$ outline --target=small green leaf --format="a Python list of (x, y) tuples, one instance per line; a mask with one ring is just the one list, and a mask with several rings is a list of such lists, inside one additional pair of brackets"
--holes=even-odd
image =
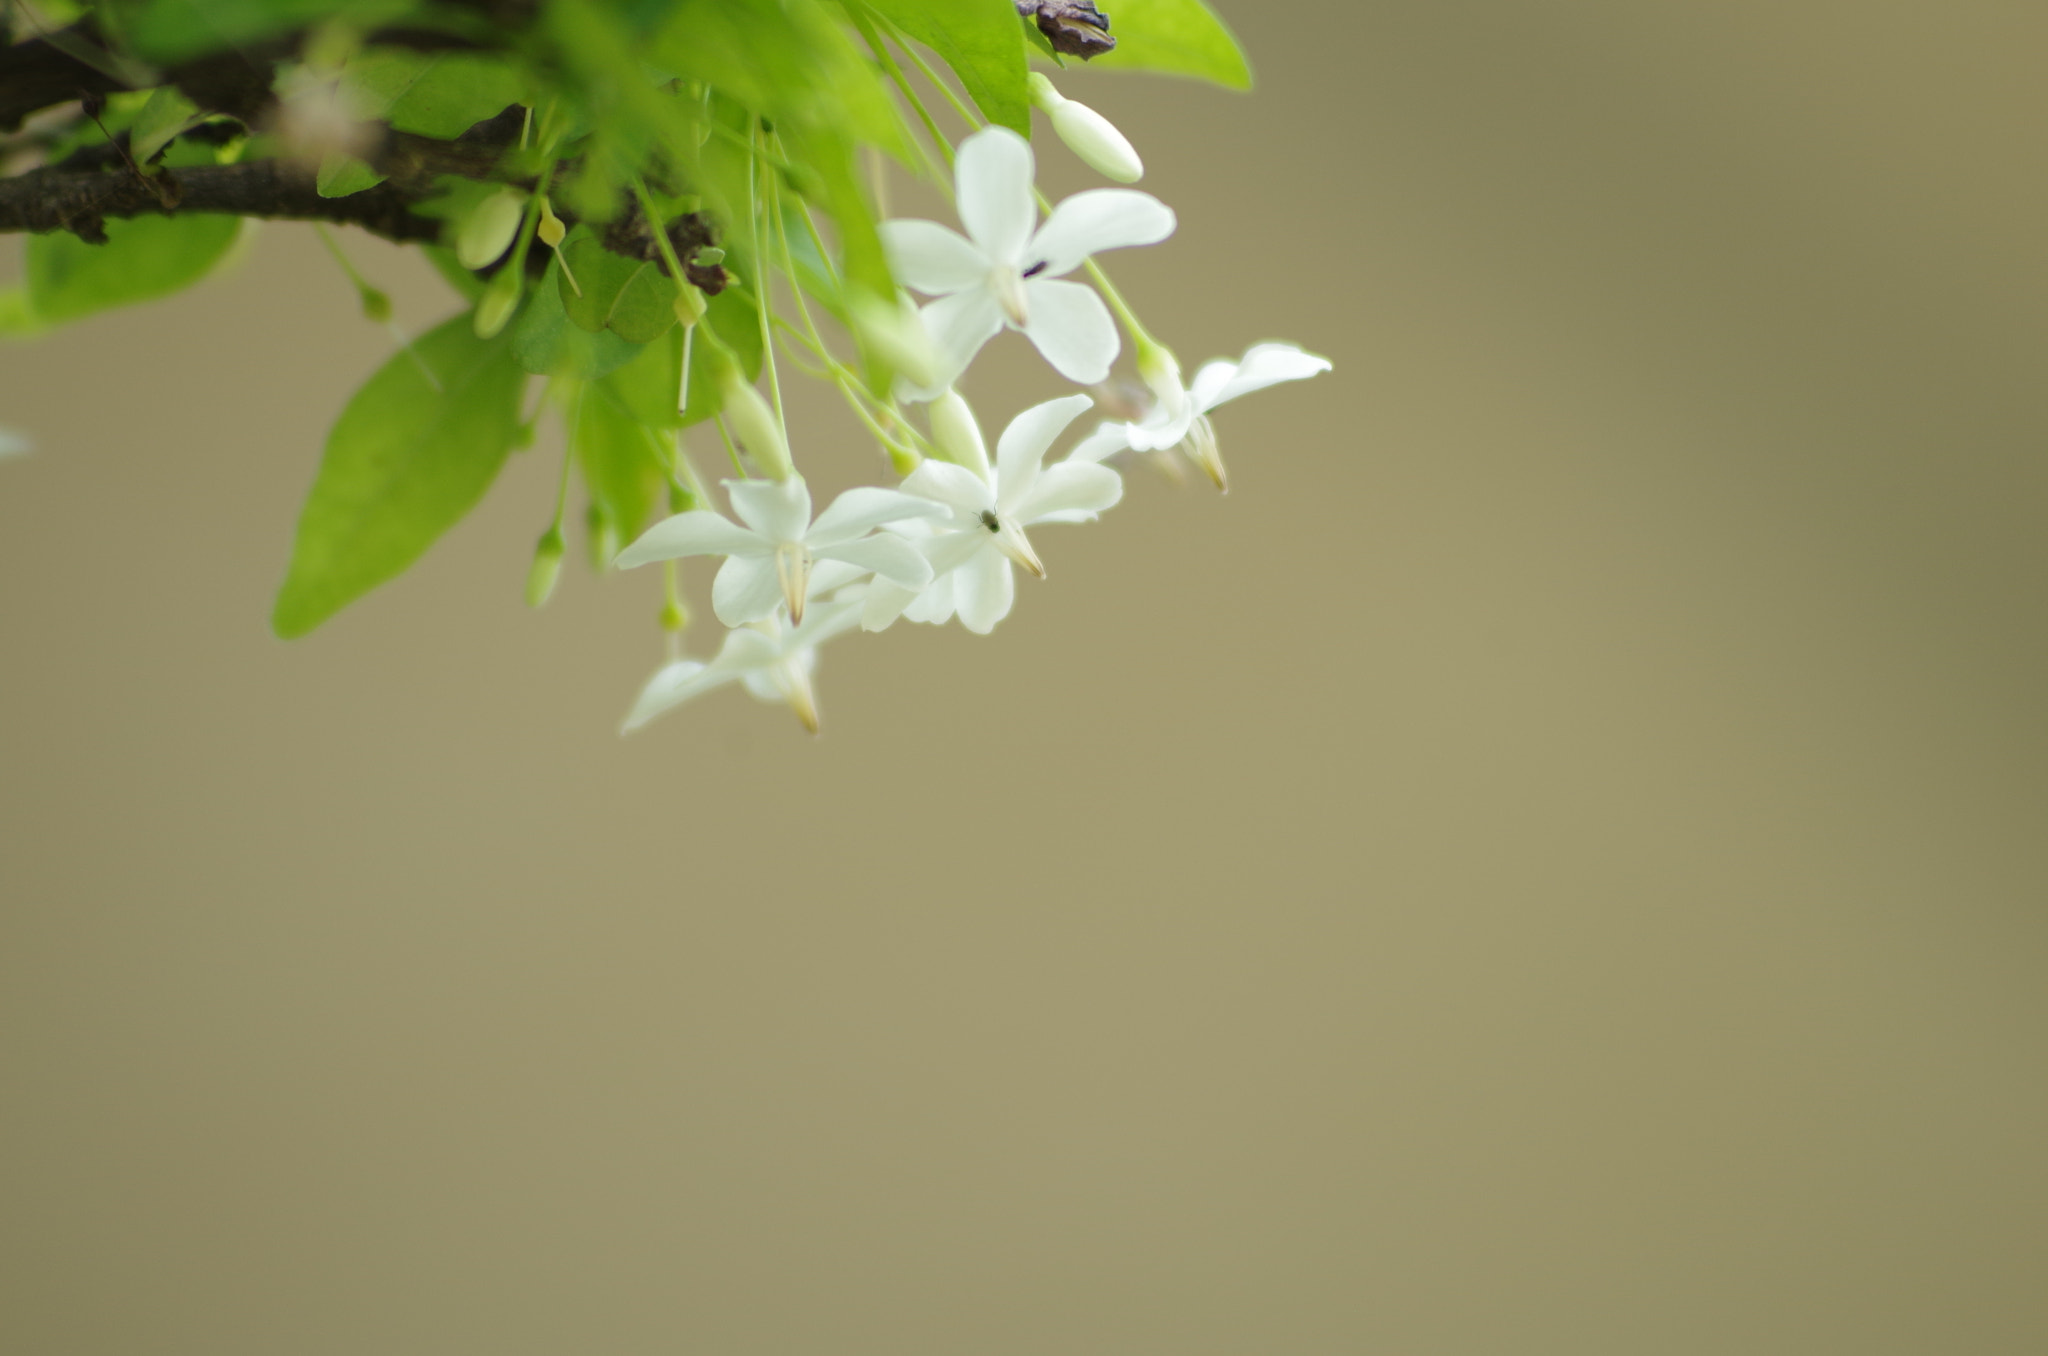
[[(289, 569), (273, 610), (272, 628), (285, 639), (305, 635), (358, 597), (402, 572), (483, 496), (517, 437), (525, 374), (508, 359), (508, 340), (478, 340), (467, 312), (447, 321), (392, 358), (352, 397), (329, 435), (320, 468), (302, 513)], [(438, 388), (421, 369), (433, 371)]]
[(144, 59), (165, 64), (312, 25), (326, 19), (344, 19), (364, 31), (397, 19), (417, 6), (410, 0), (132, 0), (123, 7), (127, 41)]
[(319, 196), (329, 198), (343, 197), (372, 188), (387, 178), (359, 158), (338, 152), (331, 152), (321, 158), (316, 177), (316, 191)]
[(592, 333), (572, 323), (564, 310), (558, 286), (560, 262), (551, 259), (546, 273), (510, 330), (513, 361), (525, 371), (541, 375), (591, 380), (603, 376), (632, 360), (640, 348), (607, 329)]
[(575, 281), (564, 275), (559, 281), (560, 301), (572, 323), (590, 332), (609, 329), (631, 343), (648, 343), (676, 324), (674, 283), (656, 263), (631, 260), (606, 249), (595, 236), (586, 235), (563, 243), (562, 256)]
[(1116, 49), (1091, 60), (1091, 66), (1116, 69), (1141, 69), (1201, 78), (1232, 89), (1249, 89), (1252, 77), (1243, 54), (1232, 34), (1202, 0), (1117, 0), (1112, 12)]
[(48, 323), (64, 322), (104, 309), (150, 300), (173, 293), (201, 279), (227, 252), (239, 232), (240, 220), (232, 216), (196, 214), (106, 221), (107, 243), (94, 246), (63, 232), (31, 236), (27, 242), (25, 270), (28, 298), (37, 318)]
[[(975, 103), (989, 120), (1029, 136), (1030, 129), (1024, 40), (1015, 5), (1009, 0), (867, 0), (868, 4), (915, 39), (936, 51), (958, 76)], [(1123, 12), (1118, 6), (1117, 23), (1121, 33)]]
[(145, 165), (174, 138), (193, 125), (200, 117), (198, 108), (173, 86), (166, 85), (153, 90), (130, 128), (130, 154), (137, 163)]

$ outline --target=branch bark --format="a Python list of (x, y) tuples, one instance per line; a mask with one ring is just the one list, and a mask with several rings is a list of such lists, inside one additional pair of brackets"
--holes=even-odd
[(88, 240), (104, 240), (103, 219), (183, 213), (222, 213), (272, 219), (312, 220), (357, 225), (394, 242), (431, 242), (439, 238), (441, 222), (412, 213), (416, 196), (388, 183), (338, 199), (318, 195), (313, 171), (282, 161), (260, 160), (230, 165), (186, 167), (143, 178), (128, 172), (74, 172), (42, 168), (0, 181), (0, 232), (69, 230)]

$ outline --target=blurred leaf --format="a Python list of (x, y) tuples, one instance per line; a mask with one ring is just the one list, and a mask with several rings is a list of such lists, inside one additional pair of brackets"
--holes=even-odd
[(397, 19), (417, 7), (411, 0), (125, 0), (114, 7), (123, 19), (126, 38), (140, 56), (157, 63), (170, 63), (304, 27), (329, 18), (343, 18), (361, 30)]
[(64, 231), (30, 236), (25, 248), (25, 274), (29, 302), (37, 319), (49, 323), (67, 321), (108, 308), (150, 300), (173, 293), (199, 280), (227, 253), (242, 225), (238, 217), (215, 215), (180, 215), (106, 220), (107, 244), (91, 245)]
[(386, 120), (397, 130), (451, 140), (479, 122), (495, 116), (523, 98), (526, 81), (502, 58), (467, 52), (422, 53), (404, 49), (377, 47), (357, 52), (346, 64), (344, 78), (362, 117)]
[(759, 376), (763, 358), (762, 334), (754, 302), (737, 289), (729, 289), (709, 299), (707, 313), (692, 344), (689, 403), (681, 413), (679, 423), (687, 427), (711, 418), (721, 409), (713, 342), (702, 332), (708, 328), (734, 353), (749, 381)]
[(449, 247), (435, 245), (422, 245), (422, 253), (437, 271), (466, 302), (473, 302), (482, 296), (486, 286), (483, 280), (459, 263)]
[(1201, 78), (1232, 89), (1249, 89), (1252, 77), (1243, 54), (1232, 34), (1202, 0), (1118, 0), (1111, 11), (1117, 48), (1089, 61), (1091, 66), (1114, 69), (1141, 69)]
[(510, 327), (512, 354), (515, 364), (530, 373), (590, 380), (607, 374), (633, 359), (640, 349), (608, 329), (593, 333), (571, 323), (562, 303), (558, 286), (559, 262), (551, 258), (548, 269), (517, 320)]
[[(985, 117), (1028, 136), (1030, 127), (1023, 28), (1012, 0), (865, 0), (866, 4), (938, 54), (950, 66)], [(1121, 8), (1116, 16), (1121, 30)]]
[(137, 163), (145, 165), (174, 138), (195, 123), (200, 117), (198, 108), (173, 86), (166, 85), (152, 91), (146, 103), (136, 116), (130, 128), (130, 154)]
[[(386, 362), (350, 400), (330, 434), (319, 471), (301, 516), (289, 569), (271, 618), (276, 633), (287, 639), (306, 634), (364, 593), (402, 572), (483, 496), (517, 437), (525, 374), (509, 360), (507, 339), (478, 340), (468, 313), (450, 319)], [(420, 368), (422, 362), (438, 377), (438, 389)]]
[(35, 313), (24, 286), (0, 289), (0, 339), (23, 339), (39, 335), (45, 327)]
[(386, 177), (359, 158), (338, 152), (331, 152), (321, 158), (316, 177), (316, 191), (321, 197), (336, 198), (363, 191), (383, 182)]
[(562, 244), (563, 259), (575, 281), (564, 275), (559, 282), (560, 301), (571, 321), (588, 332), (610, 329), (629, 342), (645, 343), (659, 337), (676, 323), (674, 283), (657, 263), (631, 260), (606, 249), (596, 237), (587, 234)]
[(626, 541), (638, 535), (651, 513), (667, 473), (667, 430), (677, 425), (676, 399), (681, 350), (680, 331), (646, 347), (634, 360), (608, 376), (585, 387), (578, 413), (575, 444), (584, 479), (593, 501)]

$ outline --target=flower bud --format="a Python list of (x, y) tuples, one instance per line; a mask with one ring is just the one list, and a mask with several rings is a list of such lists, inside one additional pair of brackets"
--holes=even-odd
[(671, 596), (664, 604), (659, 615), (659, 622), (663, 630), (673, 633), (680, 632), (687, 628), (689, 621), (688, 611), (680, 599)]
[(564, 543), (559, 527), (552, 526), (541, 537), (536, 546), (526, 585), (526, 603), (531, 608), (539, 608), (547, 602), (558, 582), (564, 551)]
[(934, 441), (948, 459), (968, 468), (986, 480), (990, 478), (990, 466), (984, 440), (976, 420), (966, 400), (949, 387), (941, 396), (929, 404), (929, 415)]
[(679, 322), (685, 327), (693, 326), (704, 317), (707, 307), (703, 294), (697, 287), (685, 280), (679, 280), (673, 304), (674, 311)]
[(1032, 101), (1046, 113), (1056, 134), (1082, 161), (1114, 182), (1135, 183), (1144, 175), (1142, 160), (1130, 142), (1108, 119), (1093, 109), (1060, 94), (1041, 73), (1033, 72), (1029, 76)]
[(559, 249), (566, 233), (564, 225), (553, 212), (550, 204), (544, 197), (540, 204), (538, 224), (536, 230), (537, 237), (543, 244), (552, 249)]
[(502, 330), (516, 308), (521, 295), (522, 283), (519, 269), (507, 266), (494, 276), (477, 304), (474, 321), (475, 332), (479, 338), (492, 339)]
[(456, 235), (455, 250), (458, 261), (467, 269), (481, 269), (499, 258), (512, 243), (521, 221), (527, 196), (524, 191), (508, 186), (483, 199), (463, 222)]
[(593, 570), (602, 573), (610, 568), (621, 547), (618, 528), (611, 518), (596, 502), (591, 502), (586, 513), (586, 541), (590, 565)]
[(793, 472), (793, 463), (779, 423), (767, 400), (748, 382), (736, 364), (725, 367), (720, 376), (723, 411), (738, 437), (758, 463), (774, 480), (786, 480)]
[(375, 287), (362, 286), (359, 293), (361, 308), (365, 317), (374, 323), (382, 324), (390, 321), (393, 311), (392, 304), (388, 295)]

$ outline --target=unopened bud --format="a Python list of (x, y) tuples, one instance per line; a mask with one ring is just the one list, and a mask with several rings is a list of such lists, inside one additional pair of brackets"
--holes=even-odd
[(786, 480), (793, 472), (793, 464), (781, 428), (769, 403), (745, 378), (735, 365), (722, 372), (720, 381), (724, 413), (740, 440), (760, 465), (775, 480)]
[(1062, 96), (1042, 73), (1032, 72), (1029, 77), (1032, 101), (1047, 114), (1055, 133), (1082, 161), (1106, 177), (1121, 183), (1137, 182), (1144, 175), (1143, 162), (1127, 138), (1105, 117), (1090, 107)]
[(508, 266), (495, 275), (477, 304), (474, 321), (474, 330), (479, 338), (492, 339), (502, 330), (516, 308), (521, 295), (522, 281), (519, 270)]
[(659, 615), (660, 625), (665, 630), (672, 633), (683, 631), (688, 626), (689, 618), (687, 610), (679, 598), (670, 597), (664, 604)]
[(691, 261), (695, 265), (708, 268), (721, 265), (726, 257), (726, 253), (722, 248), (706, 246), (698, 250)]
[(678, 321), (685, 327), (693, 326), (705, 316), (707, 307), (702, 292), (695, 286), (685, 280), (678, 280), (673, 306)]
[(552, 249), (559, 248), (566, 233), (564, 225), (554, 213), (548, 200), (543, 198), (540, 204), (539, 217), (536, 234), (541, 243)]
[(857, 333), (882, 361), (916, 387), (927, 388), (939, 381), (939, 359), (914, 305), (900, 295), (892, 303), (865, 291), (854, 292), (850, 302), (850, 317)]
[(536, 546), (526, 585), (526, 604), (532, 608), (539, 608), (547, 602), (555, 587), (559, 577), (564, 551), (563, 537), (558, 527), (552, 526), (541, 537)]
[(388, 295), (380, 290), (372, 287), (365, 286), (360, 289), (361, 308), (365, 317), (374, 323), (382, 324), (390, 321), (393, 311), (392, 304)]
[(608, 570), (620, 549), (619, 531), (616, 525), (598, 504), (594, 502), (589, 505), (586, 517), (586, 541), (591, 569), (600, 572)]
[(949, 388), (929, 405), (929, 417), (935, 443), (948, 459), (968, 468), (986, 480), (990, 475), (990, 465), (983, 436), (968, 403), (954, 390)]
[(524, 191), (507, 186), (483, 199), (463, 222), (457, 233), (455, 248), (458, 261), (466, 268), (481, 269), (499, 258), (513, 242), (522, 217), (527, 196)]

